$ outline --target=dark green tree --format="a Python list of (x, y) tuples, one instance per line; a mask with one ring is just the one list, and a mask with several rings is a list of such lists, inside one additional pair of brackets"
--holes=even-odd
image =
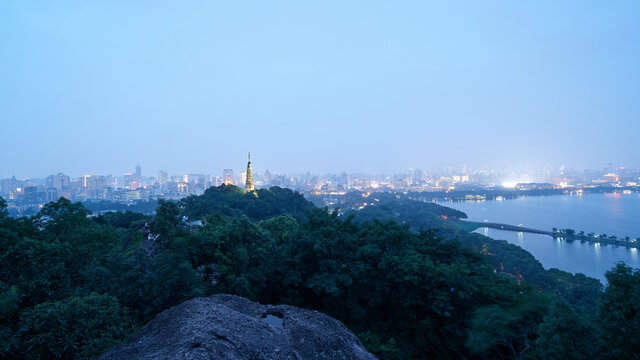
[(595, 359), (600, 358), (601, 352), (601, 345), (599, 333), (597, 326), (584, 316), (578, 315), (571, 306), (564, 301), (557, 300), (551, 305), (549, 314), (546, 315), (538, 330), (539, 337), (536, 341), (537, 355), (538, 358), (548, 360)]
[(151, 224), (151, 231), (159, 236), (158, 242), (166, 245), (169, 240), (174, 236), (177, 230), (177, 227), (180, 222), (180, 212), (176, 202), (159, 199), (158, 202), (158, 207), (156, 210), (156, 214)]
[(23, 356), (27, 359), (89, 359), (99, 354), (115, 344), (124, 340), (134, 327), (134, 322), (127, 314), (126, 310), (121, 307), (116, 299), (110, 296), (94, 294), (82, 297), (70, 297), (60, 301), (44, 302), (22, 312), (20, 317), (19, 330), (16, 336), (20, 338), (20, 346), (14, 354)]
[(599, 308), (599, 319), (602, 337), (606, 344), (604, 354), (606, 359), (640, 359), (640, 323), (640, 270), (633, 270), (625, 264), (618, 264), (615, 268), (606, 273), (608, 284), (600, 299)]
[(532, 353), (537, 330), (537, 327), (545, 310), (541, 304), (535, 301), (528, 301), (521, 299), (515, 299), (516, 301), (505, 306), (495, 304), (482, 307), (475, 311), (466, 343), (467, 347), (475, 354), (483, 354), (491, 358), (525, 359)]
[(2, 222), (9, 217), (6, 200), (4, 198), (0, 197), (0, 223)]

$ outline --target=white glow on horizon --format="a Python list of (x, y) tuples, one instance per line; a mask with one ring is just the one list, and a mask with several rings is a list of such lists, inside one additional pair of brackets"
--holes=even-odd
[(519, 182), (513, 181), (506, 181), (501, 184), (501, 185), (506, 188), (515, 188), (518, 183)]

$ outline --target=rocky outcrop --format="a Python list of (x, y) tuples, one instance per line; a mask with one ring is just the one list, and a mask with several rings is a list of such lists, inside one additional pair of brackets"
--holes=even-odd
[(143, 359), (147, 360), (178, 359), (349, 359), (377, 359), (364, 349), (358, 338), (340, 322), (322, 313), (284, 305), (272, 306), (259, 304), (240, 297), (229, 295), (214, 295), (209, 297), (192, 299), (161, 313), (146, 325), (133, 334), (127, 343), (115, 347), (96, 359), (103, 360), (122, 360)]

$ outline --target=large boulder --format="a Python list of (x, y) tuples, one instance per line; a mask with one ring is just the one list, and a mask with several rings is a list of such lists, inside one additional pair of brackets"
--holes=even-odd
[(273, 306), (260, 304), (232, 295), (214, 295), (209, 297), (192, 299), (163, 312), (132, 335), (127, 343), (115, 347), (96, 359), (102, 360), (147, 359), (151, 360), (174, 359), (360, 359), (377, 359), (367, 352), (357, 337), (340, 322), (322, 313), (284, 305)]

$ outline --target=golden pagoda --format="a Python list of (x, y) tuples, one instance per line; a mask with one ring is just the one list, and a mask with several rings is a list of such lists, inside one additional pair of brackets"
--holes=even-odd
[(249, 151), (248, 160), (248, 161), (246, 173), (245, 190), (246, 192), (250, 192), (255, 190), (254, 185), (252, 173), (252, 170), (250, 158), (250, 153)]

